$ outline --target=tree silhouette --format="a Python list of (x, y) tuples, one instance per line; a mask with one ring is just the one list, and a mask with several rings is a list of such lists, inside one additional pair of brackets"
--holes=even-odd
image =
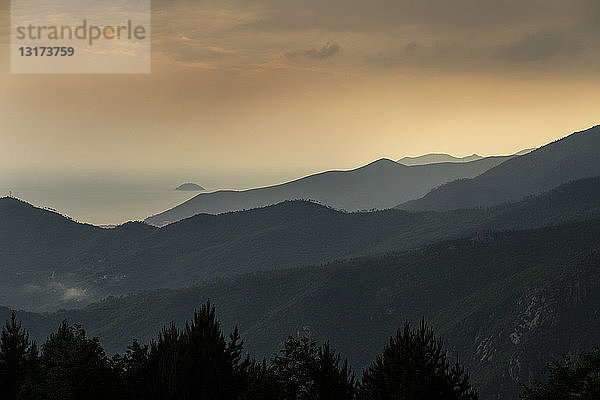
[(587, 399), (591, 400), (600, 398), (600, 349), (597, 348), (590, 352), (584, 352), (577, 356), (563, 356), (562, 360), (553, 362), (547, 365), (545, 369), (549, 374), (549, 378), (547, 384), (539, 381), (534, 381), (530, 387), (526, 387), (520, 397), (526, 400), (551, 399), (561, 400), (564, 399)]
[[(3, 327), (0, 339), (0, 398), (5, 399), (15, 399), (20, 383), (23, 379), (28, 363), (29, 353), (31, 350), (28, 333), (23, 330), (21, 324), (16, 321), (16, 314), (13, 310), (10, 320)], [(34, 346), (34, 351), (38, 351)]]
[(291, 337), (285, 343), (283, 348), (280, 353), (275, 355), (271, 361), (271, 373), (276, 377), (280, 390), (279, 397), (283, 399), (309, 399), (314, 397), (313, 382), (312, 378), (313, 373), (316, 369), (317, 355), (318, 350), (315, 342), (305, 337), (298, 339)]
[(148, 345), (140, 345), (138, 341), (134, 340), (132, 344), (127, 349), (123, 357), (117, 354), (112, 358), (113, 368), (120, 376), (119, 384), (121, 389), (122, 397), (124, 399), (132, 400), (149, 398), (148, 391), (148, 378), (147, 374), (148, 356)]
[[(363, 381), (358, 385), (348, 364), (327, 342), (320, 347), (312, 340), (305, 337), (298, 339), (291, 337), (285, 342), (283, 349), (269, 361), (250, 362), (236, 327), (227, 340), (216, 317), (214, 307), (208, 301), (181, 330), (173, 322), (162, 329), (157, 339), (149, 345), (141, 345), (135, 340), (123, 356), (107, 357), (97, 338), (87, 338), (84, 330), (78, 325), (70, 326), (65, 320), (42, 346), (40, 355), (35, 343), (30, 344), (28, 335), (17, 321), (14, 313), (3, 329), (0, 339), (0, 399), (39, 400), (118, 399), (175, 400), (267, 400), (436, 399), (474, 400), (478, 398), (476, 391), (471, 387), (468, 374), (458, 361), (453, 364), (448, 361), (442, 343), (424, 321), (413, 331), (407, 322), (403, 330), (399, 330), (375, 361), (363, 374)], [(554, 364), (549, 384), (537, 384), (526, 390), (525, 399), (545, 398), (566, 388), (572, 393), (584, 394), (583, 398), (597, 398), (600, 385), (600, 350), (582, 356), (580, 360)]]
[(150, 378), (147, 387), (152, 388), (146, 398), (167, 399), (212, 399), (233, 400), (242, 398), (246, 391), (249, 360), (242, 358), (243, 345), (236, 327), (227, 342), (215, 315), (215, 308), (207, 301), (181, 332), (173, 323), (162, 331), (157, 341), (151, 344), (145, 368)]
[[(332, 350), (328, 342), (319, 348), (315, 342), (305, 337), (298, 339), (291, 337), (285, 343), (283, 349), (272, 358), (267, 374), (263, 373), (271, 397), (264, 396), (261, 398), (269, 398), (290, 400), (341, 399), (352, 399), (354, 394), (355, 380), (347, 361), (341, 362), (341, 357)], [(272, 390), (274, 381), (276, 389)]]
[(458, 361), (453, 365), (447, 360), (442, 341), (434, 336), (432, 329), (422, 320), (418, 328), (413, 330), (407, 321), (403, 330), (398, 330), (396, 336), (391, 338), (389, 343), (384, 349), (383, 353), (377, 357), (376, 361), (364, 371), (359, 393), (359, 399), (375, 399), (379, 400), (392, 399), (396, 400), (415, 399), (477, 399), (479, 394), (470, 386), (468, 374)]
[(40, 367), (42, 371), (41, 380), (37, 386), (44, 399), (48, 400), (105, 399), (113, 397), (116, 390), (116, 384), (117, 380), (105, 353), (97, 338), (88, 339), (84, 331), (79, 325), (70, 326), (64, 320), (56, 332), (52, 334), (43, 346), (40, 359)]
[(236, 326), (227, 343), (221, 330), (220, 325), (215, 316), (215, 309), (208, 301), (194, 316), (191, 322), (187, 323), (181, 335), (181, 343), (185, 350), (183, 360), (183, 371), (185, 384), (192, 395), (205, 399), (236, 399), (240, 398), (245, 387), (248, 361), (242, 359), (243, 344)]
[(248, 379), (247, 398), (254, 400), (275, 400), (283, 398), (281, 386), (277, 378), (270, 368), (270, 366), (264, 358), (262, 362), (253, 361), (248, 368)]
[(341, 356), (334, 351), (330, 346), (329, 342), (327, 342), (318, 349), (318, 360), (316, 373), (314, 375), (315, 391), (318, 399), (352, 399), (354, 396), (356, 381), (347, 360), (341, 361)]
[(178, 396), (178, 388), (181, 390), (178, 380), (179, 378), (178, 373), (182, 351), (179, 340), (181, 334), (173, 321), (169, 327), (164, 327), (161, 332), (156, 342), (151, 343), (146, 367), (148, 380), (147, 381), (149, 393), (149, 398), (154, 399), (176, 399)]

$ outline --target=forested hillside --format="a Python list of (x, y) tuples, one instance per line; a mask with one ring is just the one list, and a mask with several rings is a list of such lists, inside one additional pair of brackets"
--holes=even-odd
[(442, 213), (430, 212), (414, 213), (398, 210), (390, 210), (367, 213), (343, 213), (310, 202), (287, 202), (265, 208), (220, 215), (201, 215), (158, 229), (139, 223), (130, 223), (111, 230), (78, 224), (59, 215), (10, 198), (0, 199), (0, 217), (4, 223), (0, 227), (0, 271), (5, 277), (0, 284), (0, 304), (33, 310), (51, 310), (63, 307), (77, 307), (107, 296), (154, 288), (183, 287), (218, 277), (230, 276), (234, 274), (319, 264), (352, 257), (369, 256), (415, 248), (440, 240), (488, 230), (524, 229), (600, 217), (600, 177), (568, 183), (543, 195), (487, 209), (462, 210)]
[(36, 338), (44, 338), (64, 319), (82, 324), (91, 334), (98, 335), (108, 352), (122, 351), (134, 337), (145, 343), (156, 335), (161, 326), (173, 319), (181, 325), (197, 307), (210, 298), (219, 309), (226, 330), (238, 325), (249, 350), (258, 356), (268, 356), (279, 349), (289, 335), (306, 335), (318, 341), (331, 340), (358, 370), (367, 365), (379, 350), (381, 343), (407, 319), (415, 323), (424, 316), (446, 341), (451, 351), (458, 352), (473, 372), (473, 380), (484, 394), (501, 393), (512, 399), (519, 389), (518, 383), (536, 377), (545, 361), (565, 352), (584, 350), (600, 342), (594, 314), (600, 305), (596, 295), (600, 280), (597, 276), (600, 220), (530, 230), (501, 232), (488, 231), (410, 251), (375, 258), (363, 258), (316, 267), (257, 273), (212, 281), (196, 287), (177, 290), (157, 290), (123, 298), (113, 298), (79, 310), (65, 311), (45, 316), (26, 315), (23, 319)]

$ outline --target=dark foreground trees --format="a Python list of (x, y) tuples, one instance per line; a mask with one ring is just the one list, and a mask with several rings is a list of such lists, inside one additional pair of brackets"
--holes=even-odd
[(250, 381), (248, 394), (250, 399), (310, 400), (330, 399), (349, 400), (354, 398), (356, 381), (347, 360), (341, 361), (341, 356), (333, 351), (328, 342), (319, 348), (315, 342), (305, 338), (297, 339), (290, 337), (285, 343), (284, 348), (272, 358), (269, 364), (265, 361), (261, 363), (254, 363), (250, 369)]
[(562, 360), (552, 362), (546, 366), (545, 371), (549, 373), (549, 378), (547, 384), (536, 380), (530, 387), (526, 387), (521, 395), (521, 399), (532, 400), (552, 399), (556, 400), (579, 399), (585, 400), (600, 399), (600, 349), (597, 348), (590, 352), (584, 352), (577, 356), (569, 356), (565, 355)]
[(478, 395), (475, 389), (470, 386), (469, 375), (458, 362), (452, 363), (448, 360), (441, 340), (435, 337), (431, 328), (421, 321), (420, 326), (413, 330), (407, 321), (403, 330), (399, 330), (373, 364), (365, 370), (357, 398), (366, 400), (393, 399), (401, 400), (418, 399), (424, 400), (431, 399), (477, 399)]
[(130, 399), (180, 399), (233, 400), (243, 398), (247, 387), (249, 359), (242, 356), (243, 346), (237, 327), (226, 341), (215, 315), (215, 309), (207, 302), (194, 316), (182, 331), (173, 324), (162, 330), (157, 341), (153, 342), (149, 347), (142, 347), (136, 343), (130, 347), (122, 362), (123, 384), (126, 388)]
[[(35, 346), (30, 344), (28, 334), (22, 329), (21, 324), (16, 321), (16, 314), (13, 312), (11, 316), (11, 320), (6, 322), (0, 337), (0, 398), (5, 399), (15, 399), (17, 394), (18, 389), (26, 377), (29, 364), (29, 360), (37, 356), (37, 350)], [(32, 353), (36, 354), (32, 358)]]
[(392, 338), (382, 354), (364, 373), (362, 384), (357, 382), (347, 362), (326, 343), (320, 346), (308, 338), (289, 338), (280, 352), (267, 361), (251, 362), (245, 353), (237, 328), (226, 338), (215, 315), (215, 308), (207, 301), (182, 330), (173, 323), (163, 329), (157, 339), (146, 346), (134, 341), (123, 356), (107, 357), (97, 338), (87, 338), (82, 328), (65, 323), (43, 344), (40, 355), (14, 317), (3, 330), (0, 345), (0, 399), (46, 400), (95, 399), (132, 399), (273, 400), (423, 399), (476, 399), (477, 395), (470, 385), (468, 375), (460, 365), (448, 363), (441, 343), (424, 323), (417, 330), (411, 330), (408, 324)]
[(39, 398), (55, 400), (72, 400), (83, 399), (98, 400), (110, 398), (118, 393), (118, 389), (115, 384), (117, 375), (97, 338), (87, 338), (83, 329), (79, 326), (69, 326), (65, 320), (54, 334), (43, 344), (37, 365), (37, 369), (27, 381), (26, 391), (29, 398)]

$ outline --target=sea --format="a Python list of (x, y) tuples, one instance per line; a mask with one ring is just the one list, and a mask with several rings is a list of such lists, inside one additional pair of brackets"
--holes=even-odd
[(173, 207), (188, 200), (199, 193), (176, 191), (172, 185), (162, 185), (152, 182), (137, 182), (126, 184), (118, 182), (79, 183), (75, 182), (54, 182), (50, 185), (35, 185), (19, 184), (6, 185), (0, 193), (1, 196), (10, 195), (41, 208), (45, 208), (67, 216), (79, 222), (109, 227), (131, 221), (141, 221), (150, 216)]
[[(166, 170), (156, 171), (58, 170), (32, 170), (0, 170), (0, 197), (11, 196), (32, 204), (37, 207), (49, 209), (78, 221), (109, 228), (130, 221), (142, 221), (146, 218), (174, 207), (201, 193), (206, 193), (223, 189), (239, 190), (279, 183), (293, 177), (296, 171), (285, 174), (256, 171), (235, 172), (229, 171), (186, 171)], [(205, 192), (187, 192), (174, 189), (184, 183), (195, 183), (205, 188)]]

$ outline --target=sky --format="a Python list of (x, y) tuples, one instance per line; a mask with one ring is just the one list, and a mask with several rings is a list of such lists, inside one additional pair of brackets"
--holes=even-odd
[(117, 174), (121, 171), (186, 171), (187, 176), (201, 174), (217, 186), (259, 186), (318, 171), (356, 167), (382, 157), (394, 159), (434, 152), (446, 152), (457, 156), (506, 154), (537, 146), (600, 123), (598, 94), (600, 87), (600, 3), (596, 0), (369, 0), (220, 0), (155, 0), (152, 4), (152, 73), (136, 75), (27, 75), (9, 74), (9, 1), (0, 0), (0, 173), (89, 170)]

